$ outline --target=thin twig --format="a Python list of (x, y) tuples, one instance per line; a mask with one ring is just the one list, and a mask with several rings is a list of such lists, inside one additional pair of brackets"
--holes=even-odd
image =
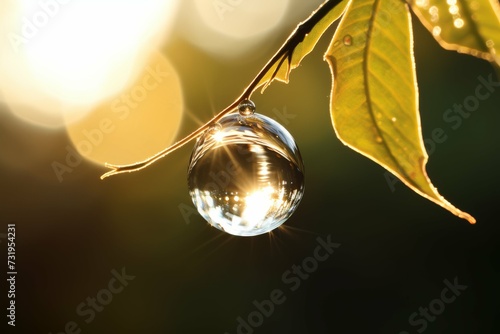
[[(115, 165), (106, 163), (105, 166), (112, 169), (101, 176), (101, 180), (113, 175), (141, 170), (174, 151), (196, 138), (227, 114), (236, 109), (241, 102), (250, 98), (252, 94), (259, 86), (268, 85), (274, 80), (282, 65), (286, 60), (288, 64), (288, 71), (291, 71), (291, 61), (293, 52), (298, 44), (299, 45), (316, 24), (334, 8), (341, 0), (327, 0), (307, 19), (303, 22), (299, 24), (286, 41), (270, 60), (266, 64), (238, 98), (227, 107), (216, 115), (206, 123), (184, 138), (169, 147), (149, 158), (143, 161), (127, 165)], [(260, 82), (277, 62), (279, 62), (271, 77), (268, 81)]]

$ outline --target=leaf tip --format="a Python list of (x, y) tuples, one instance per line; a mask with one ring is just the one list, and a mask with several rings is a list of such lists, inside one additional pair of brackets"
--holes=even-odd
[(441, 196), (442, 201), (441, 205), (446, 209), (460, 218), (467, 220), (470, 224), (476, 224), (476, 220), (473, 216), (466, 212), (462, 211), (454, 206), (443, 198)]
[(476, 219), (474, 217), (467, 213), (463, 212), (462, 213), (462, 214), (458, 216), (461, 218), (466, 219), (469, 223), (473, 225), (476, 224)]

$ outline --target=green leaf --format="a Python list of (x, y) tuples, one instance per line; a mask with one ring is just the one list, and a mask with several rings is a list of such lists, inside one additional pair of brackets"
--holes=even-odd
[(443, 207), (458, 216), (474, 223), (475, 219), (468, 214), (459, 210), (443, 198), (431, 183), (425, 171), (425, 165), (428, 159), (423, 143), (419, 116), (416, 78), (413, 54), (413, 42), (409, 10), (406, 4), (399, 0), (353, 0), (349, 4), (325, 56), (331, 68), (334, 80), (331, 102), (331, 114), (334, 128), (339, 139), (351, 148), (373, 160), (391, 172), (417, 193)]
[(323, 34), (343, 13), (350, 0), (337, 1), (331, 0), (325, 2), (302, 23), (298, 25), (284, 44), (286, 47), (282, 47), (278, 52), (265, 67), (266, 72), (261, 74), (261, 78), (253, 88), (254, 90), (263, 85), (262, 92), (275, 80), (287, 83), (289, 82), (289, 75), (291, 71), (299, 66), (301, 62), (313, 49)]
[(469, 54), (482, 58), (500, 65), (500, 7), (497, 0), (411, 0), (410, 4), (422, 23), (433, 35), (443, 48)]

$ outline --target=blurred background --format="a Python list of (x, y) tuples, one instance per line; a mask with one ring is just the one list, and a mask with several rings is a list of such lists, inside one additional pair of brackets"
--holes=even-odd
[[(500, 95), (498, 86), (460, 125), (443, 120), (446, 110), (474, 95), (477, 86), (495, 72), (487, 62), (441, 49), (429, 33), (414, 19), (415, 50), (424, 138), (432, 138), (432, 130), (442, 128), (447, 140), (429, 146), (428, 173), (443, 196), (460, 208), (474, 215), (479, 223), (472, 226), (399, 184), (389, 184), (381, 167), (342, 145), (335, 137), (329, 116), (330, 72), (322, 58), (334, 30), (333, 26), (299, 68), (292, 72), (290, 84), (273, 83), (263, 95), (252, 96), (259, 112), (277, 120), (295, 136), (306, 166), (306, 192), (297, 212), (274, 233), (253, 237), (233, 237), (209, 226), (195, 211), (187, 191), (186, 171), (193, 142), (140, 172), (100, 180), (104, 162), (131, 163), (147, 157), (188, 134), (234, 100), (301, 21), (323, 1), (290, 0), (136, 1), (54, 1), (6, 2), (0, 5), (0, 87), (0, 248), (4, 264), (7, 259), (7, 224), (16, 223), (16, 328), (6, 326), (6, 316), (2, 314), (2, 333), (391, 333), (499, 333), (500, 230), (495, 208), (499, 197)], [(305, 277), (288, 271), (314, 254), (318, 237), (341, 245)], [(439, 302), (446, 281), (468, 287), (449, 303)], [(257, 304), (269, 299), (273, 290), (283, 291), (284, 301), (262, 316)], [(3, 313), (7, 306), (6, 265), (0, 270)], [(300, 284), (293, 292), (283, 275)], [(426, 319), (419, 308), (432, 308)]]

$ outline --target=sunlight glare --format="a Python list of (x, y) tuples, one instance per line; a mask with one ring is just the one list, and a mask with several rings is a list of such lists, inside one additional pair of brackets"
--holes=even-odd
[(68, 124), (66, 128), (68, 134), (79, 154), (89, 160), (99, 164), (107, 162), (117, 164), (128, 164), (143, 160), (155, 154), (171, 144), (175, 139), (182, 120), (183, 108), (183, 97), (180, 79), (173, 66), (163, 54), (156, 52), (150, 58), (135, 81), (118, 93), (102, 102), (80, 120)]
[[(289, 6), (290, 0), (275, 0), (271, 1), (261, 0), (246, 1), (242, 0), (195, 0), (185, 3), (185, 8), (181, 14), (183, 26), (182, 31), (186, 39), (198, 47), (210, 53), (226, 58), (231, 58), (239, 56), (260, 43), (284, 21), (285, 15)], [(237, 42), (238, 47), (234, 47)]]
[(38, 1), (22, 1), (8, 8), (8, 12), (0, 13), (0, 31), (5, 31), (6, 35), (0, 43), (0, 88), (10, 109), (19, 116), (33, 123), (49, 127), (58, 127), (68, 120), (68, 114), (73, 114), (77, 120), (95, 104), (119, 91), (138, 75), (149, 55), (157, 49), (164, 41), (176, 7), (177, 0), (145, 0), (139, 1), (99, 0), (42, 0)]
[(274, 192), (273, 188), (269, 186), (258, 190), (245, 197), (245, 208), (242, 214), (242, 220), (254, 228), (259, 227), (259, 224), (263, 223), (269, 211), (273, 208), (275, 201), (273, 201), (272, 196)]

